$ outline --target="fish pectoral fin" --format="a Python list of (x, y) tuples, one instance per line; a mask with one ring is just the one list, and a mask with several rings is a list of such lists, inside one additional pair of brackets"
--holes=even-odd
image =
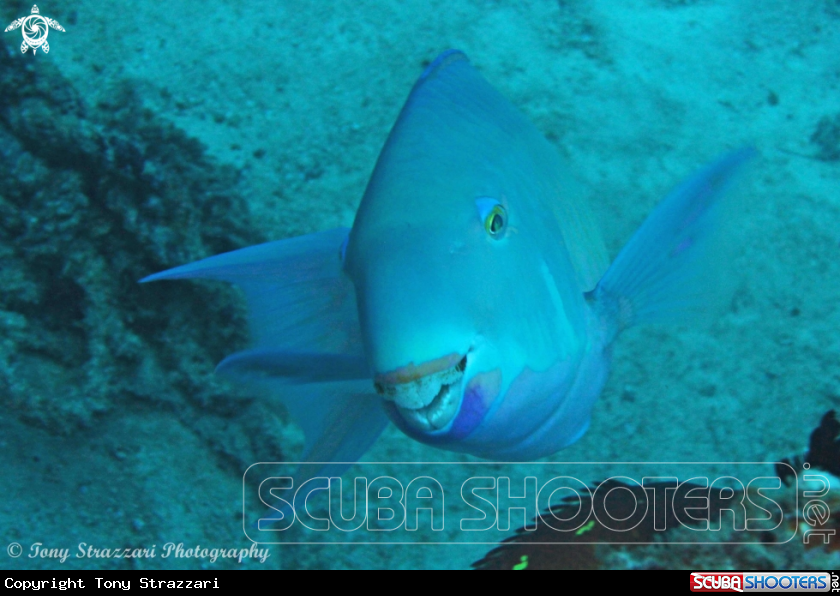
[(336, 467), (329, 468), (335, 476), (359, 458), (376, 439), (388, 423), (381, 397), (374, 393), (366, 361), (339, 354), (301, 354), (262, 350), (252, 350), (234, 354), (223, 361), (218, 368), (219, 372), (237, 378), (283, 403), (294, 420), (304, 430), (305, 444), (301, 462), (347, 462), (338, 472)]
[(382, 405), (382, 398), (372, 391), (370, 379), (334, 382), (289, 385), (285, 380), (259, 379), (251, 377), (252, 384), (280, 400), (286, 407), (291, 416), (304, 432), (305, 442), (301, 461), (309, 462), (334, 463), (328, 470), (333, 475), (339, 474), (360, 458), (375, 441), (387, 425), (389, 420)]
[(146, 277), (141, 282), (195, 278), (221, 280), (235, 284), (244, 290), (249, 308), (250, 331), (256, 349), (294, 352), (327, 353), (364, 356), (353, 284), (343, 272), (340, 252), (350, 230), (340, 228), (249, 247), (211, 257)]
[(594, 290), (587, 295), (601, 315), (610, 319), (609, 323), (616, 332), (631, 325), (641, 323), (688, 322), (714, 313), (729, 296), (733, 278), (724, 270), (732, 260), (732, 249), (737, 245), (735, 220), (732, 216), (739, 193), (730, 192), (744, 166), (757, 152), (751, 148), (746, 148), (728, 154), (696, 173), (672, 191), (652, 212), (621, 251)]
[(256, 349), (236, 353), (224, 359), (217, 367), (215, 372), (245, 380), (261, 380), (273, 379), (279, 381), (284, 380), (290, 383), (314, 383), (370, 379), (371, 375), (365, 359), (361, 356), (329, 353), (306, 353), (272, 349)]
[(250, 331), (255, 344), (252, 349), (232, 355), (219, 364), (219, 372), (237, 377), (263, 391), (270, 398), (279, 398), (305, 434), (303, 463), (294, 478), (296, 487), (314, 477), (339, 475), (362, 456), (389, 423), (380, 399), (374, 392), (363, 350), (354, 287), (343, 271), (341, 252), (349, 232), (347, 228), (326, 231), (258, 245), (215, 256), (146, 277), (141, 282), (195, 278), (220, 280), (233, 283), (244, 290), (249, 307)]
[[(293, 475), (292, 480), (298, 509), (306, 500), (308, 491), (297, 492), (302, 485), (315, 478), (327, 479), (331, 477), (338, 477), (358, 461), (383, 432), (389, 421), (382, 406), (381, 397), (370, 392), (370, 380), (308, 385), (274, 387), (272, 393), (281, 397), (295, 421), (304, 429), (305, 445), (300, 464)], [(291, 506), (278, 509), (273, 508), (252, 524), (259, 529), (271, 529), (273, 524), (294, 513)], [(309, 486), (309, 490), (317, 490), (317, 486)]]

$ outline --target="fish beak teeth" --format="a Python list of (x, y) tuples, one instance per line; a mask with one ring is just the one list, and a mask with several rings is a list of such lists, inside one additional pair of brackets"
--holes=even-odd
[(403, 408), (397, 404), (397, 409), (405, 421), (411, 426), (420, 431), (431, 432), (440, 430), (446, 427), (457, 414), (460, 403), (460, 385), (444, 385), (429, 406), (417, 409)]
[(385, 383), (378, 379), (375, 385), (377, 390), (386, 400), (394, 402), (402, 416), (411, 426), (423, 431), (433, 431), (442, 429), (450, 423), (457, 413), (460, 404), (461, 388), (466, 366), (466, 356), (463, 356), (455, 365), (441, 371), (425, 375), (410, 381), (398, 383)]

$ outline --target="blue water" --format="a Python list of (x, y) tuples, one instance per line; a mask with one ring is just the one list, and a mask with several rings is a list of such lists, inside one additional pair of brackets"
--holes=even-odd
[[(47, 28), (49, 47), (21, 52), (21, 27), (2, 34), (0, 41), (0, 458), (2, 566), (14, 569), (137, 568), (467, 568), (526, 521), (518, 512), (509, 526), (474, 540), (455, 520), (470, 514), (459, 489), (472, 476), (507, 477), (522, 492), (529, 474), (541, 485), (555, 475), (572, 475), (589, 485), (611, 476), (735, 477), (745, 481), (773, 468), (762, 464), (805, 452), (810, 432), (840, 400), (839, 284), (840, 218), (840, 4), (835, 0), (617, 0), (503, 3), (489, 0), (227, 3), (149, 2), (136, 5), (84, 0), (39, 5), (40, 13), (66, 29)], [(273, 535), (263, 554), (247, 550), (260, 535), (243, 517), (243, 473), (285, 474), (290, 465), (260, 468), (258, 462), (297, 462), (304, 436), (278, 401), (214, 377), (213, 368), (226, 355), (249, 346), (245, 302), (238, 292), (215, 282), (182, 282), (139, 286), (135, 281), (156, 271), (252, 244), (351, 224), (375, 160), (413, 82), (441, 50), (464, 49), (483, 76), (527, 116), (560, 152), (577, 178), (613, 258), (658, 201), (681, 179), (726, 151), (752, 144), (760, 153), (744, 182), (732, 297), (708, 325), (632, 328), (614, 345), (614, 366), (585, 437), (540, 465), (488, 466), (476, 459), (423, 446), (390, 427), (364, 459), (378, 464), (354, 468), (344, 478), (345, 491), (356, 476), (435, 477), (447, 495), (447, 523), (439, 533), (425, 517), (420, 530), (308, 532), (299, 526)], [(836, 568), (834, 550), (802, 547), (802, 533), (785, 524), (752, 546), (686, 545), (679, 531), (658, 534), (665, 546), (600, 546), (585, 562), (547, 558), (550, 566)], [(806, 516), (793, 489), (779, 489), (778, 502), (790, 520)], [(29, 4), (0, 2), (0, 15), (8, 23), (32, 14)], [(244, 510), (259, 516), (254, 477), (246, 475)], [(103, 550), (129, 547), (135, 558), (116, 558)], [(833, 493), (823, 498), (829, 509), (839, 506)], [(713, 462), (680, 466), (655, 462)]]

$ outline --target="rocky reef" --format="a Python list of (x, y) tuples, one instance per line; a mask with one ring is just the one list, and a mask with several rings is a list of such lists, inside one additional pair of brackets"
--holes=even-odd
[[(0, 395), (6, 411), (53, 434), (70, 436), (114, 414), (147, 407), (172, 411), (190, 428), (206, 438), (214, 450), (244, 466), (260, 457), (275, 459), (282, 455), (274, 433), (260, 433), (258, 417), (242, 415), (254, 402), (211, 375), (215, 362), (246, 343), (243, 302), (234, 290), (221, 284), (195, 283), (138, 285), (137, 280), (154, 271), (264, 240), (264, 236), (251, 215), (236, 171), (209, 160), (201, 144), (145, 108), (128, 82), (108, 102), (89, 106), (48, 61), (23, 60), (0, 38), (0, 242)], [(256, 453), (242, 437), (251, 437), (264, 451)], [(248, 427), (231, 428), (232, 417)]]

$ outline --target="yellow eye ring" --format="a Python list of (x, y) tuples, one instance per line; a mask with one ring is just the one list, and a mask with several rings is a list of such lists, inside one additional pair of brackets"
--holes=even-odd
[(506, 212), (503, 206), (499, 205), (495, 205), (485, 218), (484, 225), (486, 232), (493, 237), (500, 237), (506, 228), (507, 220)]

